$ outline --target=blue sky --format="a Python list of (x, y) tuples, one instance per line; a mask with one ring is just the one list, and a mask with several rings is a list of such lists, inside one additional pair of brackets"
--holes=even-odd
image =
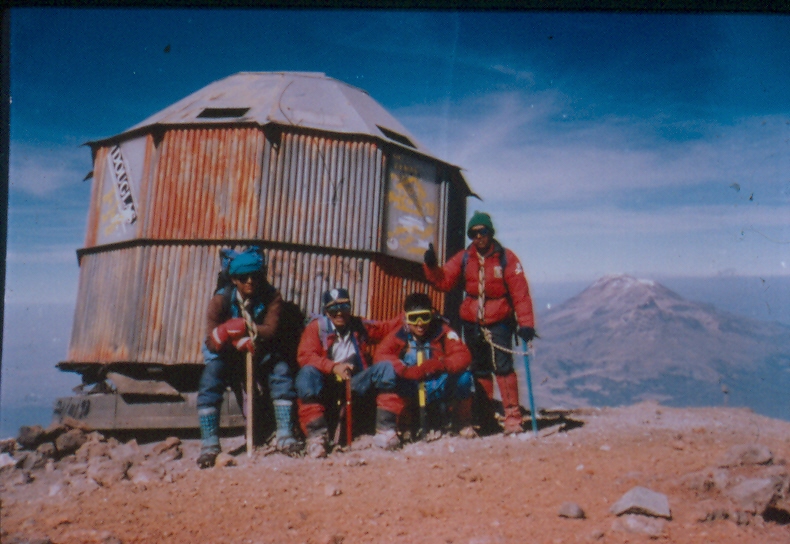
[(11, 11), (11, 148), (6, 301), (74, 301), (78, 272), (74, 250), (82, 246), (90, 183), (80, 181), (92, 167), (85, 141), (114, 135), (211, 82), (239, 71), (318, 71), (366, 90), (436, 154), (462, 168), (483, 202), (471, 200), (468, 207), (492, 212), (500, 239), (520, 255), (533, 282), (592, 281), (607, 273), (631, 273), (643, 276), (789, 275), (790, 255), (790, 17), (755, 14), (681, 14), (417, 12), (229, 10), (100, 10), (19, 8)]
[[(316, 71), (366, 90), (436, 155), (461, 167), (482, 201), (469, 200), (469, 209), (493, 213), (498, 238), (521, 257), (538, 299), (549, 282), (592, 282), (604, 274), (628, 273), (647, 278), (674, 277), (790, 276), (790, 17), (782, 15), (722, 14), (513, 13), (381, 11), (169, 10), (16, 8), (11, 10), (11, 119), (3, 402), (25, 403), (18, 383), (29, 383), (65, 355), (69, 326), (67, 316), (76, 299), (78, 271), (75, 251), (83, 245), (90, 183), (81, 181), (92, 168), (89, 148), (83, 142), (115, 135), (211, 82), (241, 71)], [(35, 402), (44, 407), (76, 377), (54, 372)], [(58, 303), (57, 324), (36, 330), (54, 315), (41, 309), (41, 303)], [(787, 287), (769, 292), (772, 306), (787, 306)]]

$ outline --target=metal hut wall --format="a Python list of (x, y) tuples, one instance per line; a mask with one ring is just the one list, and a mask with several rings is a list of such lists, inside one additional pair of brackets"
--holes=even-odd
[(201, 361), (205, 309), (219, 270), (218, 249), (255, 243), (263, 247), (269, 262), (269, 278), (286, 299), (296, 304), (307, 314), (320, 312), (320, 295), (327, 288), (340, 285), (350, 288), (356, 313), (372, 318), (389, 318), (400, 309), (404, 296), (415, 290), (429, 292), (438, 307), (451, 310), (458, 302), (428, 288), (421, 271), (421, 256), (430, 241), (442, 257), (463, 247), (467, 196), (472, 194), (458, 167), (434, 158), (405, 128), (364, 91), (318, 73), (276, 73), (239, 73), (211, 84), (116, 136), (89, 143), (94, 158), (93, 183), (84, 248), (78, 250), (80, 277), (74, 324), (67, 358), (58, 368), (81, 373), (86, 383), (102, 380), (109, 373), (136, 392), (157, 394), (157, 383), (173, 394), (194, 390)]

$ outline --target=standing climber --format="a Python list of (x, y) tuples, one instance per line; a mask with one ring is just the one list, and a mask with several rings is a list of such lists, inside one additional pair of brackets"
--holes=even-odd
[(336, 288), (324, 292), (322, 299), (324, 315), (318, 316), (308, 324), (301, 336), (297, 357), (300, 368), (296, 378), (299, 423), (307, 439), (307, 455), (314, 458), (321, 458), (327, 455), (328, 437), (327, 408), (336, 404), (338, 399), (342, 398), (343, 382), (350, 379), (353, 396), (358, 400), (369, 393), (394, 388), (395, 377), (391, 370), (381, 366), (374, 368), (371, 364), (373, 345), (385, 337), (388, 332), (401, 326), (403, 317), (399, 316), (390, 321), (364, 320), (352, 314), (352, 306), (348, 289)]
[(468, 222), (467, 234), (472, 241), (470, 245), (450, 258), (443, 267), (439, 267), (435, 251), (432, 244), (424, 255), (424, 271), (427, 279), (440, 291), (449, 291), (463, 280), (465, 295), (459, 310), (464, 338), (472, 353), (472, 371), (477, 385), (484, 391), (488, 401), (488, 415), (492, 414), (493, 384), (491, 373), (495, 375), (502, 399), (505, 414), (504, 434), (522, 432), (518, 385), (512, 354), (514, 332), (526, 345), (536, 337), (534, 314), (528, 283), (521, 263), (513, 252), (505, 248), (494, 238), (495, 230), (489, 214), (476, 211)]
[[(376, 366), (385, 365), (392, 368), (398, 379), (395, 391), (380, 393), (379, 397), (386, 396), (383, 402), (377, 402), (377, 433), (374, 441), (378, 446), (392, 449), (399, 444), (397, 429), (408, 431), (413, 420), (412, 416), (418, 404), (422, 417), (429, 407), (437, 408), (444, 404), (450, 417), (450, 423), (454, 431), (464, 438), (474, 438), (476, 434), (471, 424), (471, 415), (473, 387), (473, 378), (468, 370), (471, 359), (470, 351), (457, 334), (433, 308), (430, 297), (423, 293), (414, 293), (407, 296), (404, 305), (406, 325), (390, 333), (377, 347), (375, 358)], [(427, 418), (421, 417), (421, 424), (425, 423)], [(429, 429), (422, 428), (423, 433)]]
[[(197, 404), (202, 443), (198, 463), (201, 469), (213, 466), (220, 451), (219, 432), (219, 411), (227, 385), (237, 386), (243, 381), (246, 352), (253, 353), (253, 365), (258, 379), (267, 378), (269, 394), (273, 402), (276, 425), (276, 442), (278, 449), (286, 453), (294, 453), (299, 446), (292, 433), (292, 404), (295, 397), (292, 368), (279, 348), (275, 337), (284, 303), (278, 290), (267, 281), (265, 259), (256, 246), (241, 252), (223, 250), (228, 258), (227, 272), (229, 279), (226, 285), (219, 285), (209, 303), (207, 313), (206, 339), (202, 349), (205, 365), (200, 381)], [(253, 414), (244, 414), (249, 418)]]

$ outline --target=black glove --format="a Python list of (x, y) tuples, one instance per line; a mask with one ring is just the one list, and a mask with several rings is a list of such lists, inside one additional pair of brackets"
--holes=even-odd
[(429, 248), (424, 254), (424, 262), (429, 268), (433, 268), (437, 266), (438, 262), (436, 253), (432, 243), (430, 243)]
[(539, 338), (534, 328), (530, 327), (519, 327), (517, 334), (525, 343), (528, 343), (535, 338)]

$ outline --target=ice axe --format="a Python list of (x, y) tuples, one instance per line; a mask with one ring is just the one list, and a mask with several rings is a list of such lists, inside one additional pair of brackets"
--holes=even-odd
[[(420, 427), (423, 439), (427, 436), (427, 412), (426, 389), (424, 381), (420, 381), (418, 385), (418, 395), (419, 409)], [(417, 349), (417, 366), (419, 367), (423, 364), (424, 354), (422, 349)]]
[(531, 350), (531, 343), (524, 342), (525, 346), (527, 350), (523, 352), (523, 359), (525, 370), (525, 374), (528, 392), (531, 420), (533, 433), (537, 438), (538, 430), (535, 406), (531, 376), (529, 358), (529, 353)]
[(253, 444), (253, 366), (252, 353), (248, 351), (246, 354), (246, 391), (245, 408), (247, 416), (246, 421), (246, 427), (245, 431), (246, 437), (246, 444), (247, 456), (248, 458), (252, 456)]
[(338, 399), (338, 405), (340, 408), (338, 415), (338, 420), (335, 432), (334, 441), (336, 445), (339, 441), (341, 432), (341, 419), (345, 420), (346, 432), (346, 445), (350, 448), (352, 441), (352, 431), (353, 427), (352, 410), (352, 399), (351, 378), (345, 379), (338, 375), (335, 375), (338, 382), (345, 382), (345, 405), (342, 405), (341, 399)]
[(350, 449), (352, 442), (353, 421), (352, 416), (352, 396), (351, 379), (350, 377), (345, 380), (346, 411), (346, 435), (347, 447)]

